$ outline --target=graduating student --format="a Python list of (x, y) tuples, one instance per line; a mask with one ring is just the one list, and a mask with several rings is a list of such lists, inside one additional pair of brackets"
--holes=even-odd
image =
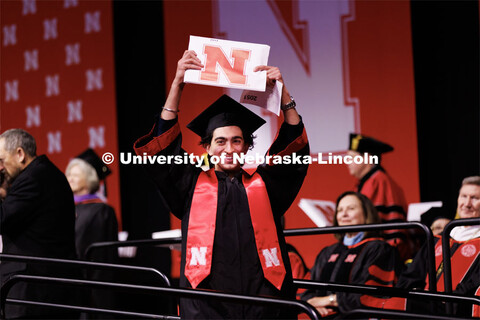
[[(376, 164), (363, 163), (359, 164), (353, 163), (348, 165), (349, 173), (359, 180), (356, 191), (366, 195), (372, 202), (376, 208), (382, 222), (406, 222), (407, 205), (403, 191), (399, 185), (392, 179), (381, 165), (381, 156), (385, 153), (393, 151), (393, 147), (376, 139), (358, 134), (352, 133), (349, 140), (349, 149), (348, 154), (352, 156), (364, 155), (364, 153), (378, 157), (380, 163)], [(402, 259), (407, 260), (411, 258), (413, 249), (408, 230), (404, 229), (397, 230), (384, 230), (386, 240), (391, 244), (397, 247)]]
[[(402, 264), (397, 251), (380, 237), (378, 232), (351, 232), (344, 234), (336, 235), (338, 242), (323, 249), (317, 257), (314, 265), (311, 270), (311, 279), (315, 281), (355, 284), (364, 284), (380, 286), (393, 286), (402, 269)], [(347, 292), (332, 292), (321, 289), (308, 289), (301, 298), (314, 306), (322, 316), (333, 318), (338, 316), (337, 311), (344, 312), (357, 308), (370, 305), (380, 299), (375, 297)], [(362, 194), (351, 191), (347, 191), (339, 196), (336, 202), (336, 210), (334, 218), (334, 226), (343, 226), (379, 223), (379, 217), (370, 200)]]
[[(201, 137), (201, 142), (210, 156), (222, 157), (224, 161), (215, 164), (211, 170), (205, 172), (191, 164), (151, 165), (147, 167), (174, 215), (182, 220), (182, 249), (180, 285), (186, 287), (218, 290), (233, 293), (253, 295), (267, 295), (294, 299), (295, 293), (292, 282), (291, 270), (281, 224), (281, 217), (293, 202), (304, 180), (308, 165), (302, 164), (262, 165), (252, 174), (247, 173), (234, 159), (234, 155), (245, 154), (253, 145), (253, 134), (265, 121), (229, 97), (224, 94), (187, 126)], [(136, 141), (135, 148), (137, 154), (183, 155), (179, 125), (177, 119), (180, 97), (184, 87), (183, 78), (186, 69), (200, 70), (203, 66), (194, 51), (185, 51), (177, 66), (176, 75), (159, 118), (149, 134)], [(185, 319), (266, 319), (295, 318), (294, 314), (276, 307), (181, 299), (180, 304), (180, 316)], [(269, 150), (269, 155), (288, 155), (294, 152), (298, 155), (309, 155), (309, 149), (304, 126), (287, 89), (284, 85), (281, 100), (285, 120), (275, 140)], [(258, 66), (255, 71), (266, 71), (268, 86), (277, 81), (284, 82), (278, 67)]]

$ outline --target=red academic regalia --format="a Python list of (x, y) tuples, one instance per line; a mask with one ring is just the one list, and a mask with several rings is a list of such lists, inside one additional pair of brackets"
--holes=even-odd
[[(385, 286), (393, 286), (397, 277), (401, 273), (402, 264), (395, 249), (382, 239), (378, 238), (367, 238), (356, 244), (351, 246), (346, 246), (341, 242), (334, 244), (323, 249), (319, 254), (311, 271), (311, 279), (315, 281), (324, 282), (332, 282), (350, 284)], [(339, 312), (346, 312), (357, 308), (368, 307), (378, 298), (375, 297), (346, 292), (336, 292)], [(311, 298), (319, 296), (326, 296), (334, 292), (321, 289), (309, 289), (302, 295), (302, 299), (306, 301)]]
[[(400, 187), (385, 171), (381, 166), (375, 166), (360, 180), (357, 191), (363, 194), (369, 198), (376, 208), (382, 222), (390, 223), (397, 222), (406, 222), (406, 210), (407, 206), (403, 190)], [(401, 258), (404, 260), (411, 258), (412, 251), (410, 246), (408, 232), (407, 228), (402, 230), (384, 230), (385, 239), (392, 245), (396, 246), (399, 251)]]
[[(451, 250), (452, 284), (453, 293), (470, 296), (474, 296), (480, 285), (480, 238), (476, 238), (468, 241), (456, 241), (452, 239), (450, 242)], [(421, 289), (428, 290), (427, 263), (427, 249), (424, 245), (417, 254), (412, 262), (401, 276), (397, 285), (397, 287), (410, 290), (415, 289)], [(443, 314), (444, 306), (440, 303), (432, 303), (432, 305), (424, 301), (408, 300), (408, 304), (404, 299), (393, 299), (385, 304), (385, 308), (415, 311), (425, 313), (436, 312), (439, 314)], [(444, 292), (444, 283), (441, 242), (441, 236), (436, 236), (435, 255), (437, 275), (437, 288), (438, 292)], [(454, 304), (454, 314), (460, 316), (472, 316), (472, 305), (462, 305)]]
[[(210, 274), (198, 284), (197, 288), (210, 289), (248, 295), (265, 295), (289, 298), (295, 298), (295, 293), (292, 282), (291, 269), (282, 230), (280, 218), (293, 202), (303, 182), (308, 165), (300, 164), (283, 165), (260, 165), (255, 172), (261, 177), (267, 191), (277, 235), (282, 259), (286, 270), (286, 275), (280, 291), (265, 278), (257, 249), (247, 195), (243, 181), (248, 174), (242, 170), (235, 178), (230, 178), (223, 172), (215, 172), (213, 177), (219, 183), (215, 186), (217, 193), (215, 228)], [(186, 250), (192, 201), (196, 184), (202, 170), (190, 164), (178, 164), (164, 165), (154, 164), (146, 167), (169, 206), (172, 213), (182, 221), (182, 250), (180, 286), (193, 287), (185, 276)], [(268, 307), (186, 299), (180, 299), (180, 316), (185, 319), (268, 319), (293, 318), (294, 315), (274, 307)], [(167, 121), (160, 119), (149, 134), (139, 139), (134, 146), (137, 153), (141, 155), (145, 152), (150, 155), (184, 155), (184, 151), (181, 147), (181, 136), (177, 119)], [(284, 123), (275, 141), (269, 151), (270, 155), (279, 154), (283, 155), (295, 152), (299, 155), (309, 155), (308, 144), (303, 124), (291, 125)]]

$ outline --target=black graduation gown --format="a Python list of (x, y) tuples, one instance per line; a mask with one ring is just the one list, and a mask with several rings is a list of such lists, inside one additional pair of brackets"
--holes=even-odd
[[(350, 284), (386, 286), (393, 286), (395, 280), (400, 273), (402, 268), (402, 264), (396, 249), (381, 239), (375, 238), (370, 238), (363, 240), (354, 246), (346, 246), (341, 242), (334, 244), (323, 249), (317, 257), (314, 265), (311, 270), (311, 279), (315, 281), (324, 282), (332, 282)], [(376, 298), (359, 294), (346, 292), (336, 292), (338, 304), (338, 311), (345, 312), (370, 305), (367, 300)], [(311, 298), (318, 296), (325, 296), (334, 293), (330, 291), (309, 289), (302, 295), (302, 299), (306, 301)]]
[[(88, 247), (93, 243), (97, 242), (114, 241), (118, 241), (118, 225), (114, 209), (110, 206), (98, 200), (94, 202), (88, 201), (77, 203), (75, 207), (76, 211), (75, 230), (75, 238), (77, 254), (80, 259), (85, 259), (85, 254)], [(111, 262), (115, 261), (115, 249), (112, 255), (112, 250), (106, 251), (99, 251), (95, 250), (92, 257), (94, 261), (107, 262)]]
[[(94, 199), (76, 203), (75, 239), (78, 258), (83, 260), (87, 258), (85, 255), (87, 249), (92, 243), (118, 240), (118, 225), (114, 209), (110, 206), (104, 203), (99, 199)], [(84, 299), (88, 301), (88, 305), (101, 308), (110, 308), (117, 307), (115, 304), (115, 297), (112, 291), (97, 289), (91, 289), (84, 293)], [(97, 262), (115, 263), (117, 260), (117, 248), (102, 248), (93, 250), (89, 258), (91, 260)], [(109, 270), (85, 270), (83, 274), (85, 278), (89, 280), (110, 282), (114, 280), (114, 273)], [(96, 319), (113, 318), (108, 315), (83, 314), (81, 319)]]
[[(199, 284), (198, 288), (219, 290), (234, 293), (252, 295), (267, 295), (295, 299), (295, 292), (292, 281), (291, 270), (280, 219), (294, 200), (303, 182), (308, 166), (304, 164), (285, 165), (261, 166), (256, 169), (265, 183), (275, 221), (282, 257), (287, 273), (280, 291), (264, 278), (256, 246), (246, 193), (240, 174), (232, 179), (222, 172), (216, 172), (218, 183), (218, 199), (211, 271), (210, 275)], [(201, 169), (188, 164), (174, 165), (150, 165), (146, 166), (174, 215), (182, 220), (182, 233), (183, 237), (182, 248), (180, 286), (192, 287), (184, 275), (186, 244), (191, 203), (196, 182)], [(267, 307), (186, 299), (180, 299), (180, 314), (183, 319), (274, 319), (294, 317), (294, 315), (276, 307)], [(143, 152), (171, 155), (183, 155), (185, 151), (181, 150), (181, 134), (174, 135), (173, 140), (163, 140), (178, 126), (176, 119), (169, 121), (159, 121), (160, 128), (155, 125), (150, 134), (138, 140), (135, 145), (137, 154), (143, 155)], [(305, 133), (303, 123), (294, 126), (284, 123), (276, 139), (269, 151), (270, 155), (277, 154)], [(309, 155), (308, 142), (293, 151), (301, 155)], [(164, 146), (166, 141), (168, 145), (162, 148), (148, 148), (148, 145)], [(157, 132), (166, 134), (160, 136), (153, 141)]]

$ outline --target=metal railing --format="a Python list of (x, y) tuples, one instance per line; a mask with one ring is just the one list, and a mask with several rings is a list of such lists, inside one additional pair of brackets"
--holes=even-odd
[[(463, 226), (480, 225), (480, 218), (471, 218), (469, 219), (459, 219), (453, 220), (446, 225), (443, 232), (442, 241), (443, 260), (444, 284), (444, 290), (447, 294), (452, 292), (452, 277), (451, 258), (450, 237), (450, 233), (454, 227)], [(451, 304), (447, 302), (446, 307), (447, 314), (451, 314), (453, 308)]]
[(121, 241), (99, 242), (93, 243), (86, 248), (85, 253), (86, 260), (90, 260), (93, 251), (102, 248), (114, 248), (132, 246), (161, 246), (168, 247), (173, 244), (177, 244), (181, 243), (182, 237), (170, 237), (172, 238), (156, 239), (149, 239), (135, 240)]
[(170, 281), (167, 276), (158, 270), (154, 268), (137, 266), (114, 264), (109, 263), (95, 262), (79, 260), (73, 260), (50, 258), (43, 257), (27, 256), (7, 254), (0, 253), (0, 261), (6, 261), (21, 262), (32, 263), (53, 264), (66, 266), (73, 267), (80, 267), (86, 269), (100, 269), (107, 270), (130, 271), (134, 271), (143, 272), (147, 273), (152, 274), (162, 280), (165, 284), (165, 285), (170, 287), (171, 285)]
[[(419, 314), (402, 311), (393, 310), (385, 309), (381, 310), (377, 309), (356, 309), (348, 311), (342, 314), (342, 319), (353, 319), (362, 318), (360, 319), (370, 318), (375, 317), (373, 318), (402, 319), (409, 319), (432, 320), (452, 320), (451, 316), (432, 315), (424, 314)], [(478, 320), (478, 318), (469, 318), (455, 317), (454, 320)]]
[(307, 280), (294, 280), (294, 286), (298, 288), (317, 289), (321, 289), (331, 291), (339, 291), (344, 292), (364, 294), (378, 296), (400, 297), (407, 298), (414, 298), (442, 301), (461, 302), (472, 303), (480, 305), (480, 297), (476, 296), (472, 297), (449, 293), (433, 293), (428, 291), (406, 290), (398, 288), (378, 286), (354, 284), (348, 284), (328, 282), (329, 283)]
[(371, 224), (348, 226), (325, 227), (321, 228), (312, 228), (294, 229), (284, 230), (284, 235), (287, 236), (312, 235), (320, 234), (353, 232), (377, 230), (402, 229), (418, 228), (423, 230), (426, 236), (426, 242), (428, 255), (427, 260), (427, 267), (429, 279), (429, 282), (435, 284), (429, 288), (431, 292), (436, 292), (436, 279), (434, 249), (434, 243), (432, 231), (425, 225), (419, 222), (403, 222), (401, 223), (391, 223)]
[(452, 285), (451, 264), (451, 260), (450, 258), (451, 252), (449, 240), (450, 240), (450, 233), (453, 228), (459, 226), (463, 226), (480, 225), (480, 218), (473, 218), (469, 219), (459, 219), (453, 220), (446, 225), (443, 232), (442, 243), (443, 256), (444, 268), (444, 292), (448, 293), (452, 292)]
[[(4, 282), (0, 294), (1, 298), (0, 303), (1, 311), (4, 311), (7, 296), (11, 288), (17, 283), (23, 281), (41, 283), (54, 283), (72, 286), (86, 286), (94, 288), (109, 288), (118, 291), (135, 291), (143, 293), (160, 294), (158, 295), (206, 300), (215, 298), (217, 300), (236, 303), (245, 303), (261, 305), (276, 305), (280, 307), (292, 307), (308, 315), (310, 319), (319, 320), (320, 316), (315, 308), (304, 301), (281, 299), (274, 297), (252, 296), (215, 292), (205, 290), (185, 288), (157, 287), (138, 285), (119, 283), (109, 283), (96, 281), (49, 277), (44, 276), (22, 275), (14, 275)], [(50, 303), (49, 307), (63, 307), (68, 308), (73, 306), (68, 306)], [(94, 308), (82, 307), (82, 311), (96, 311)], [(151, 314), (146, 314), (136, 313), (137, 316), (151, 317)], [(9, 302), (29, 304), (25, 301), (16, 301), (14, 300)], [(123, 311), (114, 310), (115, 314), (123, 314)], [(109, 310), (101, 309), (105, 313), (109, 313)], [(79, 308), (77, 305), (72, 307)]]
[[(446, 259), (450, 254), (448, 241), (449, 237), (445, 236), (442, 240), (447, 243), (443, 245), (444, 250), (445, 293), (436, 293), (436, 286), (430, 286), (430, 292), (422, 291), (407, 291), (394, 288), (332, 283), (323, 283), (305, 280), (294, 280), (294, 285), (303, 288), (320, 288), (332, 291), (341, 291), (365, 294), (428, 299), (446, 301), (448, 306), (453, 302), (464, 302), (480, 304), (480, 297), (469, 297), (451, 294), (451, 266), (450, 259)], [(419, 228), (423, 230), (426, 235), (426, 241), (428, 256), (428, 266), (429, 282), (436, 285), (434, 246), (433, 235), (428, 227), (418, 222), (404, 222), (335, 227), (293, 229), (285, 230), (284, 236), (312, 235), (334, 233), (342, 233), (359, 231)], [(235, 302), (243, 301), (245, 303), (264, 303), (263, 299), (273, 299), (277, 302), (281, 300), (275, 298), (253, 297), (236, 295), (192, 289), (169, 288), (175, 291), (165, 291), (165, 295), (181, 296), (185, 294), (189, 297), (204, 299), (217, 298)], [(13, 260), (31, 262), (39, 262), (46, 259), (51, 263), (65, 263), (73, 265), (83, 265), (87, 267), (97, 267), (102, 266), (106, 268), (113, 266), (120, 269), (124, 268), (152, 272), (164, 279), (169, 286), (168, 278), (156, 269), (133, 266), (116, 265), (84, 261), (80, 261), (20, 256), (0, 254), (0, 260)], [(144, 246), (167, 246), (181, 242), (182, 237), (140, 240), (116, 242), (108, 242), (94, 243), (86, 249), (86, 256), (90, 257), (94, 249), (109, 247)], [(163, 288), (91, 281), (22, 275), (18, 275), (22, 281), (55, 281), (69, 284), (80, 283), (95, 286), (115, 288), (119, 285), (130, 289), (162, 292)], [(358, 309), (344, 314), (347, 318), (363, 313), (373, 315), (377, 311), (379, 316), (410, 317), (415, 320), (429, 315), (410, 314), (396, 310)], [(175, 316), (161, 316), (149, 314), (133, 313), (120, 311), (76, 306), (62, 306), (66, 308), (83, 311), (87, 308), (90, 312), (111, 313), (121, 315), (130, 315), (164, 319), (168, 317), (176, 320)], [(463, 219), (452, 221), (445, 229), (444, 233), (449, 235), (450, 230), (454, 227), (460, 225), (474, 225), (480, 223), (480, 219)], [(3, 298), (3, 293), (0, 301), (3, 310), (5, 301), (9, 303), (37, 305), (46, 304), (42, 302), (24, 301)], [(444, 319), (433, 315), (431, 319)], [(253, 299), (260, 298), (257, 302), (248, 300)], [(303, 302), (297, 300), (293, 301), (285, 300), (291, 302)], [(304, 307), (297, 306), (297, 308), (303, 309)], [(61, 304), (55, 306), (62, 308)], [(312, 319), (312, 315), (307, 312)]]
[[(325, 283), (306, 280), (294, 280), (294, 286), (304, 288), (319, 288), (332, 291), (339, 291), (375, 295), (384, 295), (400, 297), (407, 297), (457, 302), (467, 302), (480, 304), (480, 297), (467, 297), (437, 293), (433, 293), (418, 291), (406, 291), (395, 288), (371, 286), (367, 285), (359, 285), (332, 283)], [(5, 299), (11, 287), (6, 286), (1, 288), (1, 293), (0, 297), (1, 309), (4, 310), (5, 302), (10, 303), (37, 306), (43, 306), (74, 310), (79, 311), (101, 313), (159, 319), (179, 319), (175, 316), (166, 316), (153, 314), (88, 307), (50, 303), (34, 301), (24, 301), (16, 299)], [(66, 265), (71, 266), (78, 266), (88, 268), (114, 269), (152, 272), (156, 275), (161, 275), (162, 273), (152, 268), (148, 268), (81, 261), (34, 257), (19, 256), (4, 254), (0, 254), (0, 260), (7, 261), (16, 261)], [(48, 279), (47, 281), (67, 281), (72, 280), (76, 284), (84, 283), (85, 284), (91, 283), (83, 280), (62, 279), (47, 277), (20, 275), (19, 278), (31, 280)], [(113, 287), (118, 289), (118, 285), (124, 288), (124, 284), (112, 284), (103, 282), (90, 282), (98, 286), (102, 286)], [(145, 287), (128, 284), (129, 288), (140, 289), (144, 289)], [(403, 312), (401, 315), (406, 316)]]
[[(6, 303), (11, 304), (30, 306), (42, 307), (46, 307), (65, 310), (82, 312), (102, 314), (108, 314), (122, 316), (136, 317), (156, 319), (173, 320), (180, 320), (180, 316), (172, 316), (143, 313), (137, 312), (123, 311), (108, 309), (78, 306), (74, 305), (68, 305), (35, 301), (30, 301), (15, 299), (6, 299)], [(5, 319), (2, 315), (0, 318)]]
[[(422, 229), (426, 236), (427, 254), (428, 252), (427, 262), (427, 266), (429, 281), (432, 285), (429, 287), (429, 291), (436, 292), (436, 273), (435, 268), (434, 245), (433, 235), (430, 228), (419, 222), (404, 222), (400, 223), (391, 223), (371, 224), (348, 226), (313, 228), (289, 229), (284, 231), (284, 236), (316, 235), (321, 234), (340, 233), (360, 231), (397, 229), (408, 229), (413, 228)], [(152, 246), (150, 245), (165, 246), (181, 243), (181, 237), (171, 237), (173, 238), (138, 240), (108, 242), (100, 242), (90, 245), (86, 250), (85, 257), (90, 257), (93, 251), (100, 248), (113, 247), (140, 246)]]

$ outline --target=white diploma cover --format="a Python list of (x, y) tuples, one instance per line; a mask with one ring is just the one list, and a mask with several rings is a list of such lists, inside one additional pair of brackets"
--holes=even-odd
[(266, 71), (253, 72), (253, 70), (256, 66), (268, 64), (268, 59), (270, 48), (268, 45), (249, 43), (202, 37), (190, 36), (189, 46), (188, 50), (194, 50), (204, 66), (203, 70), (186, 70), (183, 82), (239, 89), (244, 89), (258, 91), (265, 91), (266, 83)]
[(281, 100), (283, 84), (276, 80), (274, 87), (266, 87), (265, 92), (262, 92), (250, 90), (244, 90), (240, 98), (240, 103), (244, 104), (248, 104), (255, 105), (259, 107), (267, 110), (279, 116), (281, 108)]

